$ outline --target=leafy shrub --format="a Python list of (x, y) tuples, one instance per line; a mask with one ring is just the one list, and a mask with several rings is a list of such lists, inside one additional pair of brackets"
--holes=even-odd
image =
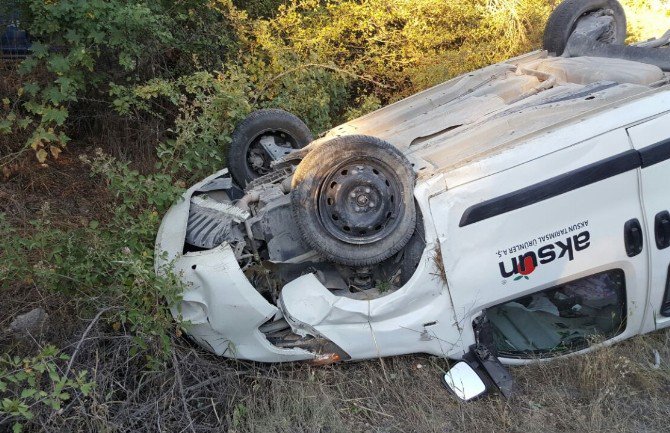
[(495, 0), (477, 0), (465, 2), (446, 2), (438, 0), (404, 0), (389, 2), (384, 0), (324, 2), (316, 0), (295, 1), (283, 8), (275, 18), (254, 28), (255, 49), (248, 63), (256, 66), (260, 62), (277, 74), (287, 69), (285, 65), (300, 65), (308, 62), (333, 65), (352, 74), (375, 81), (376, 85), (367, 86), (385, 102), (415, 92), (452, 76), (513, 55), (537, 46), (543, 23), (549, 12), (548, 3), (540, 0), (515, 1)]
[(120, 114), (128, 114), (134, 110), (149, 112), (155, 112), (158, 105), (167, 101), (176, 107), (174, 125), (168, 132), (169, 138), (157, 146), (157, 170), (171, 176), (185, 175), (188, 180), (208, 174), (224, 166), (226, 145), (230, 142), (233, 127), (251, 111), (251, 106), (245, 97), (249, 87), (247, 76), (232, 68), (224, 73), (198, 72), (171, 80), (154, 79), (142, 85), (130, 86), (112, 86), (111, 93), (114, 97), (113, 105)]
[(24, 127), (31, 123), (35, 126), (27, 144), (35, 150), (38, 160), (43, 163), (50, 152), (56, 158), (69, 139), (64, 131), (70, 105), (88, 90), (102, 86), (119, 74), (127, 74), (142, 69), (143, 65), (160, 46), (167, 46), (173, 43), (173, 35), (164, 29), (170, 28), (169, 23), (147, 5), (139, 2), (107, 1), (96, 0), (88, 2), (66, 1), (54, 2), (31, 1), (27, 4), (30, 11), (30, 32), (36, 40), (32, 46), (32, 55), (21, 63), (19, 70), (25, 77), (24, 85), (19, 89), (15, 105), (21, 109), (9, 114), (6, 120), (15, 122), (18, 127)]
[(190, 73), (200, 68), (218, 66), (229, 50), (234, 48), (233, 32), (225, 15), (232, 7), (230, 2), (209, 2), (202, 0), (191, 0), (187, 2), (166, 2), (134, 0), (91, 1), (63, 0), (52, 2), (30, 0), (26, 2), (28, 27), (33, 39), (32, 54), (20, 64), (19, 69), (25, 81), (16, 94), (6, 98), (4, 103), (12, 108), (0, 122), (0, 133), (10, 134), (29, 127), (33, 130), (25, 146), (34, 150), (38, 160), (43, 163), (49, 155), (56, 159), (69, 140), (66, 121), (71, 112), (88, 101), (104, 98), (113, 83), (131, 84), (142, 83), (157, 77), (176, 77), (183, 73)]
[(15, 356), (4, 355), (0, 356), (0, 393), (3, 397), (0, 401), (0, 425), (13, 422), (13, 433), (21, 432), (24, 422), (32, 420), (35, 416), (34, 412), (41, 406), (46, 406), (55, 411), (60, 411), (64, 403), (72, 399), (72, 393), (79, 393), (84, 397), (88, 396), (95, 384), (88, 380), (86, 371), (73, 372), (70, 376), (70, 368), (66, 368), (63, 364), (70, 360), (69, 356), (60, 352), (55, 346), (46, 346), (37, 355), (23, 358)]
[(273, 17), (277, 14), (279, 6), (287, 3), (287, 0), (233, 0), (233, 2), (237, 8), (243, 9), (253, 18), (269, 18)]
[[(178, 132), (185, 132), (184, 143), (202, 135), (182, 126), (172, 127), (181, 115), (200, 123), (207, 140), (222, 149), (227, 143), (227, 132), (239, 118), (239, 113), (212, 110), (218, 117), (206, 117), (209, 105), (225, 99), (247, 110), (263, 107), (281, 107), (296, 113), (317, 133), (346, 120), (352, 106), (362, 114), (360, 103), (369, 95), (386, 104), (456, 75), (538, 47), (550, 4), (545, 0), (472, 0), (465, 2), (446, 2), (439, 0), (358, 1), (282, 0), (262, 0), (246, 2), (191, 0), (176, 2), (140, 0), (53, 1), (31, 0), (26, 1), (28, 29), (36, 39), (33, 54), (19, 66), (25, 81), (16, 94), (3, 98), (4, 113), (0, 121), (0, 134), (30, 133), (24, 148), (32, 148), (39, 161), (57, 157), (76, 131), (68, 120), (73, 113), (117, 107), (119, 115), (140, 123), (146, 120), (140, 113), (162, 119), (164, 127), (174, 129), (169, 140), (179, 141)], [(238, 90), (227, 84), (210, 86), (208, 99), (199, 98), (197, 110), (187, 114), (182, 102), (185, 81), (206, 77), (233, 77), (242, 85)], [(631, 19), (631, 37), (639, 38), (659, 10), (667, 9), (667, 0), (624, 0)], [(221, 159), (207, 152), (199, 157), (221, 163)], [(128, 94), (136, 96), (130, 113)]]
[(168, 307), (178, 301), (183, 288), (178, 278), (169, 272), (158, 275), (154, 272), (153, 242), (160, 220), (160, 216), (179, 196), (183, 189), (166, 173), (141, 174), (124, 163), (98, 152), (93, 159), (82, 158), (90, 167), (93, 174), (105, 182), (110, 193), (109, 208), (98, 211), (105, 221), (90, 220), (86, 225), (55, 222), (49, 206), (44, 206), (37, 216), (20, 229), (15, 227), (0, 212), (0, 290), (19, 281), (35, 285), (45, 290), (77, 297), (83, 310), (96, 311), (105, 306), (112, 310), (106, 317), (109, 323), (114, 323), (117, 330), (123, 327), (134, 336), (135, 350), (141, 350), (151, 365), (158, 366), (169, 353), (170, 339), (177, 331)]
[[(206, 76), (202, 71), (220, 70), (225, 78), (234, 76), (246, 84), (238, 90), (228, 86), (210, 86), (211, 100), (199, 99), (199, 111), (227, 99), (250, 108), (280, 106), (304, 118), (317, 133), (345, 119), (348, 106), (365, 94), (372, 94), (383, 103), (418, 90), (453, 75), (531, 47), (536, 38), (537, 26), (549, 9), (541, 0), (521, 2), (482, 0), (460, 3), (433, 0), (388, 2), (380, 0), (323, 3), (316, 0), (294, 1), (280, 8), (271, 20), (249, 18), (229, 1), (191, 0), (177, 3), (135, 0), (90, 1), (62, 0), (54, 2), (27, 1), (29, 30), (35, 39), (33, 54), (19, 65), (25, 81), (16, 94), (4, 99), (8, 109), (0, 123), (0, 133), (10, 134), (25, 130), (32, 131), (24, 147), (33, 149), (40, 163), (58, 156), (73, 134), (67, 119), (92, 101), (105, 101), (119, 110), (119, 114), (130, 117), (128, 95), (153, 100), (153, 104), (131, 104), (135, 110), (148, 109), (151, 115), (164, 118), (168, 125), (177, 119), (186, 80), (196, 81)], [(211, 130), (213, 121), (229, 126), (239, 119), (237, 113), (219, 113), (219, 117), (203, 119), (198, 111), (191, 113), (204, 128)], [(285, 2), (270, 1), (246, 4), (253, 16), (270, 16), (269, 8)], [(226, 145), (226, 137), (211, 136), (221, 147)], [(194, 135), (182, 128), (188, 141)]]

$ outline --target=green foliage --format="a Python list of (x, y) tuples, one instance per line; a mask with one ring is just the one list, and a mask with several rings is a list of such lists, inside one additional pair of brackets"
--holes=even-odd
[(476, 0), (465, 2), (446, 2), (438, 0), (403, 0), (391, 2), (382, 0), (323, 2), (316, 0), (295, 1), (283, 9), (274, 19), (256, 26), (254, 32), (256, 48), (248, 62), (256, 67), (259, 61), (276, 74), (286, 70), (286, 65), (310, 63), (330, 64), (362, 78), (374, 79), (376, 86), (362, 80), (363, 87), (373, 92), (384, 102), (415, 92), (444, 79), (537, 46), (544, 21), (549, 12), (549, 5), (543, 0), (511, 1)]
[[(104, 305), (113, 307), (106, 319), (123, 326), (133, 334), (137, 349), (144, 349), (149, 360), (163, 360), (169, 350), (169, 340), (175, 328), (168, 307), (179, 299), (182, 287), (178, 279), (168, 272), (158, 277), (154, 271), (151, 241), (154, 237), (160, 218), (155, 208), (138, 209), (137, 204), (141, 197), (151, 193), (152, 189), (148, 188), (137, 192), (135, 196), (123, 200), (110, 222), (102, 224), (94, 219), (83, 225), (66, 229), (58, 227), (45, 215), (29, 222), (33, 229), (29, 235), (19, 236), (0, 213), (0, 249), (2, 253), (0, 269), (0, 290), (6, 284), (12, 284), (18, 281), (35, 285), (50, 292), (57, 292), (77, 297), (82, 307), (95, 312)], [(125, 172), (123, 167), (112, 167), (106, 174), (118, 184), (122, 181), (116, 178)], [(164, 194), (163, 206), (175, 199), (178, 188), (174, 187)], [(146, 178), (148, 184), (154, 183), (157, 188), (165, 187), (159, 178)]]
[[(159, 364), (169, 353), (170, 339), (176, 329), (168, 307), (177, 302), (183, 289), (182, 283), (170, 272), (156, 273), (154, 269), (153, 242), (162, 215), (183, 191), (183, 186), (175, 182), (170, 174), (160, 172), (144, 175), (99, 151), (92, 160), (82, 158), (91, 168), (92, 173), (105, 181), (111, 196), (106, 221), (91, 220), (65, 224), (55, 221), (55, 213), (46, 205), (21, 233), (11, 225), (4, 214), (0, 213), (0, 288), (18, 281), (35, 285), (48, 291), (62, 293), (77, 297), (83, 307), (96, 311), (103, 305), (109, 306), (112, 311), (105, 318), (119, 329), (123, 327), (134, 336), (135, 350), (141, 350), (153, 366)], [(167, 167), (170, 161), (164, 160)]]
[(171, 80), (153, 79), (145, 84), (133, 86), (113, 86), (110, 92), (114, 97), (114, 106), (121, 115), (136, 110), (155, 113), (157, 103), (167, 101), (176, 107), (177, 112), (173, 127), (169, 130), (170, 138), (158, 144), (156, 169), (164, 174), (176, 177), (184, 174), (190, 181), (195, 176), (202, 176), (220, 168), (224, 165), (225, 147), (230, 141), (234, 125), (241, 120), (251, 111), (251, 107), (245, 96), (250, 88), (246, 76), (232, 67), (225, 73), (198, 72)]
[(254, 19), (234, 7), (230, 0), (170, 2), (138, 0), (89, 1), (63, 0), (51, 2), (29, 0), (29, 30), (36, 39), (32, 55), (19, 66), (25, 80), (0, 123), (0, 133), (13, 133), (22, 128), (32, 132), (25, 146), (33, 148), (39, 161), (57, 157), (72, 134), (67, 120), (91, 99), (108, 103), (122, 116), (136, 118), (141, 112), (174, 124), (171, 136), (161, 147), (192, 145), (200, 149), (190, 164), (200, 170), (222, 163), (220, 150), (227, 144), (231, 127), (251, 108), (283, 107), (304, 119), (318, 133), (348, 118), (351, 105), (363, 102), (368, 97), (383, 104), (457, 74), (530, 48), (537, 42), (541, 23), (549, 10), (542, 0), (512, 1), (477, 0), (461, 3), (432, 0), (387, 2), (382, 0), (326, 2), (315, 0), (293, 1), (271, 13), (282, 1), (271, 0), (244, 4)]
[(378, 109), (382, 107), (382, 104), (379, 98), (376, 95), (373, 94), (369, 95), (362, 95), (356, 99), (355, 104), (345, 112), (345, 120), (352, 120), (362, 116)]
[[(97, 0), (84, 2), (72, 0), (48, 2), (34, 0), (26, 3), (29, 10), (30, 33), (38, 40), (33, 44), (33, 54), (21, 63), (18, 71), (25, 76), (25, 85), (18, 90), (18, 108), (12, 113), (16, 127), (20, 127), (19, 122), (34, 122), (36, 126), (27, 144), (35, 150), (38, 160), (43, 163), (48, 156), (47, 149), (56, 158), (69, 139), (64, 132), (64, 124), (68, 117), (70, 105), (78, 101), (79, 97), (90, 89), (104, 86), (110, 78), (120, 73), (129, 74), (140, 70), (149, 56), (159, 48), (171, 45), (174, 41), (173, 35), (168, 31), (171, 23), (144, 2), (107, 1)], [(11, 132), (12, 128), (8, 125), (3, 131)], [(8, 115), (4, 120), (11, 122)]]
[(88, 379), (86, 371), (72, 371), (64, 368), (64, 363), (70, 360), (69, 356), (62, 353), (54, 346), (46, 346), (35, 356), (22, 358), (17, 356), (12, 357), (6, 354), (0, 357), (0, 424), (6, 424), (13, 421), (13, 432), (21, 432), (23, 423), (34, 418), (34, 411), (42, 405), (56, 411), (61, 410), (63, 404), (71, 400), (74, 393), (86, 398), (91, 392), (95, 384)]
[[(132, 85), (145, 82), (156, 77), (170, 78), (202, 68), (218, 65), (227, 51), (235, 46), (232, 39), (233, 33), (225, 14), (233, 7), (229, 2), (210, 2), (203, 0), (191, 0), (187, 2), (166, 2), (134, 0), (95, 0), (91, 1), (65, 0), (46, 2), (39, 0), (28, 0), (26, 4), (30, 34), (35, 38), (32, 55), (22, 62), (18, 69), (24, 78), (24, 85), (19, 88), (12, 109), (0, 119), (0, 133), (10, 134), (33, 123), (33, 132), (25, 146), (33, 148), (39, 161), (44, 162), (50, 153), (56, 159), (69, 140), (66, 124), (72, 109), (92, 97), (101, 98), (115, 82)], [(111, 102), (116, 105), (123, 102)]]
[(253, 18), (269, 18), (273, 17), (277, 14), (279, 6), (283, 5), (289, 2), (289, 0), (232, 0), (236, 7), (243, 9)]
[[(33, 54), (19, 65), (24, 80), (16, 95), (9, 95), (0, 113), (0, 135), (30, 131), (24, 148), (32, 148), (40, 163), (58, 156), (74, 132), (70, 119), (75, 113), (91, 109), (90, 100), (103, 103), (94, 109), (113, 107), (119, 115), (140, 122), (148, 116), (162, 120), (171, 133), (161, 147), (192, 145), (200, 148), (189, 164), (199, 171), (222, 163), (220, 150), (227, 145), (230, 130), (242, 113), (261, 107), (283, 107), (301, 117), (318, 133), (379, 104), (361, 105), (366, 101), (378, 101), (381, 106), (464, 72), (540, 47), (541, 34), (552, 3), (545, 0), (471, 0), (464, 2), (447, 2), (440, 0), (340, 0), (257, 0), (246, 2), (227, 0), (189, 0), (174, 2), (163, 0), (60, 0), (54, 1), (26, 0), (28, 29), (35, 39)], [(651, 27), (659, 10), (667, 9), (667, 0), (624, 0), (631, 22), (631, 38), (645, 37), (643, 29)], [(188, 91), (188, 81), (204, 81), (194, 94)], [(237, 107), (228, 112), (218, 104), (224, 103)], [(186, 127), (185, 123), (197, 122), (198, 126)]]

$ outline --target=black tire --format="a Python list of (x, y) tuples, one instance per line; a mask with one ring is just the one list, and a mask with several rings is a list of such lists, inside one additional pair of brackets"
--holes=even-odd
[[(238, 125), (233, 132), (228, 155), (228, 166), (232, 176), (239, 185), (244, 188), (248, 182), (262, 175), (269, 167), (269, 160), (264, 159), (261, 167), (253, 167), (250, 161), (250, 152), (258, 152), (258, 142), (263, 135), (277, 135), (286, 140), (285, 144), (288, 149), (296, 149), (303, 148), (313, 140), (310, 130), (298, 117), (286, 111), (278, 109), (261, 109), (253, 112)], [(268, 159), (271, 156), (264, 154)]]
[(408, 160), (397, 148), (378, 138), (360, 135), (336, 137), (319, 145), (308, 153), (298, 166), (292, 180), (291, 200), (295, 221), (306, 243), (325, 258), (333, 262), (356, 267), (369, 266), (380, 262), (395, 254), (406, 245), (413, 233), (416, 225), (416, 212), (413, 195), (415, 180), (415, 174)]
[(549, 52), (558, 56), (562, 55), (565, 49), (566, 45), (580, 18), (586, 14), (604, 9), (609, 9), (613, 11), (614, 27), (611, 42), (617, 44), (623, 44), (626, 37), (626, 20), (625, 13), (620, 3), (616, 0), (563, 0), (552, 13), (549, 18), (546, 25), (543, 37), (543, 48)]

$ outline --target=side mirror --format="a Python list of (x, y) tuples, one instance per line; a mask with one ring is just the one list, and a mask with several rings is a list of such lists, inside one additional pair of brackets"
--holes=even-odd
[(464, 401), (468, 401), (480, 396), (486, 392), (486, 385), (472, 367), (465, 362), (459, 362), (445, 374), (443, 378), (444, 384), (460, 399)]

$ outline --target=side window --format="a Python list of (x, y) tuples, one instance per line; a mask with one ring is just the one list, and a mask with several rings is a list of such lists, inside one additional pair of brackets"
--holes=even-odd
[(624, 272), (619, 268), (586, 277), (489, 308), (485, 312), (493, 328), (494, 340), (500, 356), (514, 358), (553, 356), (582, 349), (594, 342), (609, 339), (621, 333), (625, 328), (626, 301)]

